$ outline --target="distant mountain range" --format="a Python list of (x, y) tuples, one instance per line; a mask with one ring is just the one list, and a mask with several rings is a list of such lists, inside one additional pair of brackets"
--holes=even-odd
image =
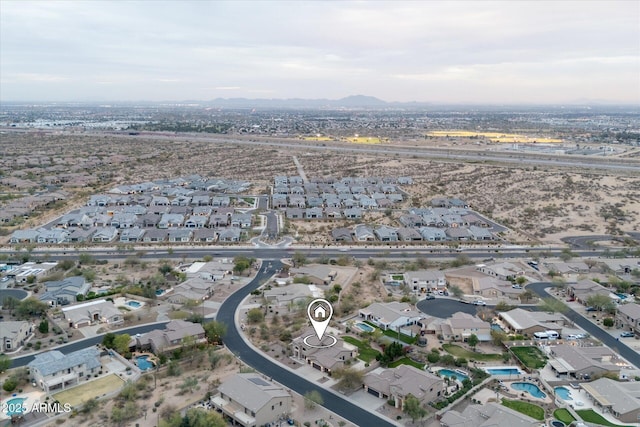
[(381, 100), (375, 97), (362, 95), (355, 95), (335, 100), (325, 99), (303, 99), (299, 98), (285, 99), (258, 99), (236, 98), (219, 98), (205, 102), (215, 107), (238, 108), (394, 108), (406, 106), (428, 105), (429, 104), (403, 103), (392, 103)]

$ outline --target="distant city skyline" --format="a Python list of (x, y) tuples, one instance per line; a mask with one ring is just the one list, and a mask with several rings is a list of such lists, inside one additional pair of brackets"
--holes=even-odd
[(278, 99), (337, 99), (360, 94), (391, 102), (425, 102), (435, 104), (574, 104), (583, 103), (640, 104), (640, 2), (632, 1), (389, 2), (163, 1), (100, 2), (96, 1), (22, 1), (0, 0), (0, 101), (86, 102), (211, 100), (221, 98)]

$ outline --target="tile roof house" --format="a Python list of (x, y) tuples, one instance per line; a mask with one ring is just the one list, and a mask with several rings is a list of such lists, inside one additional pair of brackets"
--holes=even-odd
[(419, 231), (425, 241), (443, 241), (447, 240), (447, 236), (444, 230), (438, 228), (432, 227), (419, 227)]
[(353, 240), (351, 230), (348, 228), (337, 228), (332, 230), (332, 236), (335, 241), (340, 242), (352, 242)]
[(385, 225), (381, 225), (374, 229), (374, 233), (379, 240), (383, 242), (398, 242), (398, 235), (396, 229)]
[(566, 375), (576, 379), (583, 379), (607, 372), (620, 372), (622, 365), (625, 365), (624, 361), (617, 356), (617, 354), (607, 347), (602, 346), (590, 347), (582, 347), (566, 344), (555, 345), (550, 347), (550, 357), (549, 364), (556, 374), (561, 376)]
[(486, 342), (491, 340), (491, 326), (489, 322), (484, 321), (477, 317), (463, 312), (457, 312), (443, 322), (443, 324), (447, 324), (451, 332), (451, 336), (448, 337), (443, 334), (444, 338), (453, 340), (466, 342), (471, 335), (476, 335), (481, 342)]
[(596, 380), (588, 383), (582, 383), (581, 388), (587, 393), (594, 405), (603, 412), (610, 414), (623, 423), (634, 423), (640, 420), (640, 382), (621, 382), (613, 380), (609, 378), (600, 378)]
[(39, 233), (38, 230), (28, 229), (26, 230), (17, 230), (13, 232), (9, 242), (13, 244), (22, 243), (33, 243), (37, 242)]
[(45, 292), (38, 297), (39, 301), (47, 302), (50, 306), (65, 305), (76, 302), (77, 295), (87, 296), (86, 295), (91, 287), (90, 283), (85, 281), (84, 277), (80, 276), (72, 276), (59, 281), (50, 281), (44, 282)]
[(588, 298), (593, 295), (604, 295), (609, 296), (611, 295), (611, 291), (600, 284), (591, 280), (586, 279), (584, 280), (580, 280), (576, 283), (570, 284), (567, 287), (567, 294), (573, 298), (577, 301), (585, 304)]
[(404, 283), (408, 286), (412, 288), (414, 292), (422, 293), (445, 288), (447, 283), (446, 282), (445, 274), (441, 271), (429, 270), (418, 270), (414, 271), (408, 271), (404, 273)]
[(395, 407), (399, 409), (403, 409), (406, 398), (410, 394), (417, 398), (423, 405), (437, 400), (444, 395), (445, 385), (443, 379), (431, 373), (409, 365), (399, 365), (398, 367), (389, 369), (379, 368), (365, 375), (363, 381), (365, 391), (374, 396), (387, 400), (391, 400), (395, 402)]
[(104, 243), (113, 241), (118, 235), (118, 230), (114, 227), (98, 227), (92, 238), (93, 242), (100, 242)]
[(122, 230), (120, 237), (120, 242), (128, 243), (141, 242), (143, 241), (144, 234), (146, 233), (146, 229), (137, 227), (129, 228)]
[(91, 346), (65, 355), (58, 350), (54, 350), (35, 355), (34, 359), (28, 365), (31, 380), (35, 383), (47, 393), (57, 390), (63, 390), (76, 385), (82, 380), (90, 377), (99, 372), (102, 368), (100, 360), (100, 352), (97, 347)]
[(504, 426), (519, 427), (537, 427), (541, 425), (540, 421), (494, 402), (489, 402), (483, 405), (470, 405), (465, 408), (462, 413), (455, 410), (449, 410), (445, 412), (440, 420), (441, 427), (500, 427)]
[(164, 329), (161, 330), (157, 329), (136, 337), (136, 347), (142, 350), (149, 350), (156, 354), (165, 353), (181, 347), (185, 343), (185, 339), (191, 340), (191, 344), (198, 344), (206, 342), (205, 331), (200, 323), (194, 323), (182, 320), (173, 320), (166, 324)]
[(520, 308), (516, 308), (507, 312), (498, 313), (498, 317), (503, 320), (506, 325), (517, 334), (523, 334), (532, 335), (536, 332), (543, 332), (547, 330), (553, 330), (560, 333), (565, 322), (565, 318), (559, 314), (551, 314), (544, 312), (538, 312), (528, 311)]
[(632, 331), (637, 335), (635, 336), (640, 336), (640, 304), (634, 303), (628, 303), (619, 305), (616, 315), (616, 324), (617, 326), (626, 330)]
[(33, 334), (35, 327), (32, 323), (25, 321), (7, 321), (3, 320), (0, 324), (0, 352), (12, 352), (24, 345), (27, 339)]
[(354, 236), (355, 236), (354, 240), (362, 242), (365, 241), (375, 241), (375, 235), (370, 227), (363, 224), (359, 224), (354, 227)]
[(359, 316), (364, 319), (370, 321), (379, 327), (384, 330), (391, 330), (395, 331), (403, 327), (417, 324), (424, 316), (421, 312), (414, 309), (408, 304), (399, 302), (381, 303), (376, 302), (371, 304), (367, 307), (359, 310)]
[(307, 329), (300, 337), (298, 337), (291, 342), (292, 356), (297, 359), (330, 376), (334, 370), (343, 368), (350, 361), (356, 358), (358, 354), (358, 348), (345, 342), (339, 338), (335, 344), (329, 347), (311, 347), (304, 343), (303, 339), (307, 336), (315, 336), (315, 332), (311, 329)]
[(63, 308), (62, 311), (70, 327), (78, 328), (94, 324), (103, 323), (110, 325), (116, 325), (124, 323), (124, 318), (121, 312), (115, 306), (113, 302), (103, 299), (99, 300), (94, 300), (81, 304)]
[(284, 415), (289, 414), (292, 409), (292, 396), (281, 386), (275, 384), (258, 373), (239, 373), (228, 378), (218, 387), (219, 393), (211, 399), (213, 406), (225, 416), (233, 420), (233, 424), (245, 427), (250, 427), (274, 424)]

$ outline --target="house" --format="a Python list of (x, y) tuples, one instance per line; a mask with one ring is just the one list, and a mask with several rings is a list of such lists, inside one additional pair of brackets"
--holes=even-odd
[[(315, 332), (311, 329), (307, 329), (305, 333), (293, 340), (291, 344), (292, 353), (292, 357), (299, 360), (302, 363), (307, 364), (320, 371), (325, 373), (330, 377), (334, 370), (342, 368), (358, 356), (358, 348), (338, 338), (336, 343), (329, 347), (313, 347), (308, 345), (304, 342), (304, 338), (308, 336), (315, 336)], [(315, 318), (324, 317), (324, 314), (318, 315), (314, 313)]]
[(167, 300), (171, 303), (176, 304), (183, 304), (189, 301), (202, 301), (209, 298), (214, 293), (214, 282), (198, 277), (192, 277), (174, 287), (173, 291), (166, 295)]
[(113, 241), (118, 235), (118, 230), (114, 227), (98, 227), (95, 232), (92, 238), (93, 242), (100, 243), (104, 243)]
[(593, 295), (602, 295), (609, 296), (611, 295), (611, 291), (600, 284), (591, 280), (585, 279), (584, 280), (580, 280), (576, 283), (570, 284), (567, 287), (567, 293), (570, 297), (583, 304), (586, 304), (589, 297)]
[(375, 228), (374, 233), (378, 239), (383, 242), (398, 242), (398, 235), (396, 229), (385, 225), (380, 226)]
[(130, 213), (124, 213), (120, 212), (114, 214), (111, 220), (111, 226), (122, 229), (134, 227), (137, 221), (137, 215)]
[(324, 209), (324, 216), (328, 218), (332, 218), (336, 219), (342, 217), (342, 213), (339, 207), (327, 207), (325, 208)]
[(608, 413), (612, 415), (621, 422), (631, 424), (640, 420), (640, 382), (620, 382), (604, 377), (588, 383), (582, 383), (581, 387), (587, 394), (596, 408), (600, 409), (604, 413)]
[(91, 287), (90, 283), (85, 281), (84, 277), (80, 276), (72, 276), (59, 281), (48, 281), (44, 283), (45, 292), (38, 297), (39, 301), (47, 302), (50, 306), (67, 305), (76, 302), (78, 295), (86, 296), (86, 295)]
[(440, 271), (426, 270), (417, 270), (415, 271), (409, 271), (404, 273), (404, 283), (412, 289), (416, 293), (424, 293), (444, 289), (446, 286), (446, 279), (444, 273)]
[(92, 237), (97, 230), (94, 228), (85, 229), (81, 228), (75, 228), (70, 230), (69, 229), (69, 234), (67, 240), (68, 243), (82, 243), (91, 241)]
[(247, 427), (254, 427), (268, 425), (274, 425), (284, 415), (291, 413), (292, 409), (292, 398), (290, 394), (284, 387), (275, 384), (265, 377), (257, 373), (238, 373), (225, 380), (218, 388), (219, 393), (210, 399), (217, 411), (222, 412), (223, 416), (231, 420), (232, 424)]
[(65, 355), (58, 350), (54, 350), (34, 355), (34, 359), (28, 365), (31, 381), (48, 393), (58, 390), (64, 390), (79, 384), (81, 380), (87, 379), (98, 373), (102, 368), (100, 360), (100, 351), (95, 345)]
[(218, 233), (214, 229), (206, 228), (200, 228), (195, 230), (194, 231), (193, 238), (194, 242), (215, 242), (218, 238)]
[(620, 372), (622, 366), (629, 365), (620, 359), (616, 353), (607, 347), (602, 346), (584, 347), (566, 344), (561, 344), (550, 347), (550, 356), (549, 364), (554, 372), (559, 376), (563, 376), (575, 379), (585, 379), (608, 372)]
[(67, 241), (69, 235), (69, 231), (62, 229), (53, 229), (49, 230), (45, 229), (40, 229), (38, 235), (37, 239), (37, 243), (59, 244)]
[(204, 215), (192, 215), (189, 219), (185, 221), (185, 228), (193, 228), (197, 229), (204, 228), (209, 220), (209, 217)]
[(319, 207), (311, 207), (306, 209), (304, 214), (306, 219), (319, 219), (323, 218), (323, 209)]
[(246, 229), (251, 227), (252, 219), (252, 214), (234, 213), (231, 217), (231, 226), (234, 227)]
[(300, 208), (288, 208), (285, 210), (285, 214), (286, 218), (291, 219), (303, 219), (304, 217), (304, 210)]
[(449, 340), (466, 342), (471, 335), (476, 335), (481, 342), (486, 342), (491, 340), (491, 327), (490, 323), (482, 320), (475, 316), (462, 312), (457, 312), (447, 319), (441, 324), (442, 330), (442, 334), (445, 340)]
[(640, 304), (634, 303), (628, 303), (619, 305), (616, 315), (616, 325), (620, 328), (622, 328), (629, 331), (633, 331), (636, 335), (636, 336), (640, 335)]
[(537, 427), (541, 425), (540, 421), (495, 402), (488, 402), (482, 405), (475, 404), (466, 406), (462, 413), (455, 410), (447, 410), (440, 420), (441, 427), (473, 427), (484, 426), (482, 427), (498, 426)]
[(17, 230), (13, 232), (9, 242), (13, 244), (28, 243), (36, 243), (38, 240), (39, 231), (31, 229), (25, 230)]
[(289, 201), (288, 205), (289, 207), (298, 208), (305, 208), (306, 206), (306, 201), (304, 196), (302, 195), (290, 195), (289, 197)]
[(239, 242), (241, 237), (241, 233), (240, 229), (236, 228), (223, 228), (218, 230), (218, 236), (219, 234), (218, 240), (221, 242)]
[(302, 276), (307, 278), (312, 283), (318, 285), (328, 285), (337, 277), (337, 273), (330, 265), (317, 264), (312, 265), (307, 265), (300, 267), (295, 267), (290, 269), (290, 274), (293, 276)]
[(160, 228), (166, 229), (167, 228), (182, 227), (184, 223), (184, 215), (179, 214), (164, 213), (161, 218), (157, 226)]
[(137, 227), (127, 228), (123, 230), (120, 235), (120, 242), (127, 243), (143, 242), (143, 237), (146, 231), (147, 230)]
[(13, 321), (3, 320), (0, 324), (0, 353), (15, 351), (26, 343), (26, 340), (34, 333), (34, 326), (32, 323), (25, 321)]
[[(360, 317), (373, 323), (377, 326), (384, 330), (390, 330), (403, 332), (401, 328), (417, 324), (423, 316), (421, 312), (414, 309), (408, 304), (399, 302), (381, 303), (376, 302), (363, 309), (358, 310)], [(411, 331), (406, 335), (412, 335)]]
[(419, 231), (423, 238), (423, 240), (431, 242), (443, 241), (447, 240), (447, 236), (444, 230), (434, 227), (419, 227)]
[(352, 231), (348, 228), (337, 228), (333, 230), (332, 231), (332, 238), (337, 242), (352, 242), (353, 240), (351, 232)]
[(407, 396), (412, 395), (418, 399), (422, 405), (435, 401), (443, 397), (445, 389), (445, 383), (443, 379), (427, 371), (408, 365), (399, 365), (398, 367), (388, 369), (378, 368), (364, 376), (363, 380), (364, 384), (364, 389), (367, 393), (382, 399), (395, 402), (395, 407), (402, 410), (404, 406)]
[(354, 227), (354, 237), (355, 241), (364, 242), (368, 242), (375, 241), (375, 235), (373, 231), (369, 226), (363, 224), (359, 224)]
[(209, 226), (212, 227), (227, 227), (230, 223), (230, 216), (224, 214), (217, 213), (210, 216), (209, 221)]
[(558, 314), (525, 310), (520, 308), (516, 308), (506, 312), (501, 312), (497, 315), (504, 323), (507, 327), (517, 334), (532, 336), (536, 332), (543, 332), (548, 330), (552, 330), (560, 333), (565, 322), (564, 317)]
[(398, 239), (405, 242), (418, 241), (422, 241), (423, 237), (417, 229), (413, 228), (406, 227), (402, 227), (397, 230)]
[(455, 227), (445, 228), (445, 234), (448, 239), (455, 241), (466, 241), (471, 240), (471, 235), (468, 229), (464, 227), (454, 226)]
[(112, 302), (104, 299), (100, 299), (73, 306), (62, 308), (62, 311), (70, 327), (78, 328), (100, 323), (104, 323), (110, 326), (122, 324), (124, 320), (122, 313), (118, 310)]
[(53, 269), (57, 266), (57, 262), (44, 262), (40, 263), (32, 262), (27, 262), (11, 270), (7, 274), (8, 277), (13, 277), (16, 283), (24, 283), (28, 282), (30, 277), (34, 277), (39, 280), (51, 273)]
[(468, 230), (472, 240), (478, 241), (489, 240), (493, 240), (494, 238), (493, 234), (485, 228), (472, 225), (468, 227)]
[(351, 208), (344, 209), (343, 214), (345, 218), (350, 219), (361, 219), (362, 217), (362, 210), (357, 207), (353, 207)]
[(183, 243), (188, 242), (192, 239), (193, 235), (193, 231), (189, 229), (185, 228), (179, 228), (170, 230), (168, 234), (168, 238), (169, 242), (179, 242)]
[(478, 264), (475, 268), (479, 271), (490, 276), (495, 277), (501, 280), (513, 280), (517, 277), (524, 275), (524, 269), (514, 264), (507, 262), (498, 263), (489, 265), (483, 264)]
[(286, 208), (288, 205), (287, 198), (286, 194), (273, 194), (272, 199), (272, 208), (277, 209)]
[(136, 347), (143, 351), (151, 351), (155, 354), (165, 353), (181, 347), (187, 343), (193, 345), (206, 343), (205, 331), (200, 323), (194, 323), (182, 320), (173, 320), (166, 324), (164, 329), (158, 331), (157, 329), (140, 336), (136, 336)]
[(167, 240), (168, 236), (168, 232), (166, 229), (150, 228), (146, 230), (146, 232), (143, 237), (143, 241), (146, 243), (153, 242), (163, 242)]

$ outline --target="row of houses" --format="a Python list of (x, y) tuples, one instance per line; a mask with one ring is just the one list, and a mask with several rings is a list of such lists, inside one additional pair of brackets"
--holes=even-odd
[(123, 243), (150, 243), (173, 242), (177, 243), (194, 242), (239, 242), (247, 233), (246, 228), (232, 227), (210, 228), (188, 228), (184, 227), (167, 229), (163, 228), (141, 228), (137, 226), (130, 228), (119, 229), (115, 227), (110, 226), (106, 227), (92, 227), (88, 229), (79, 228), (75, 229), (38, 229), (16, 230), (10, 238), (10, 242), (14, 244), (34, 243), (49, 244), (84, 243), (108, 243), (117, 241)]
[(431, 242), (460, 241), (489, 241), (497, 239), (488, 229), (475, 226), (448, 228), (444, 229), (432, 227), (420, 227), (416, 228), (408, 227), (392, 227), (387, 225), (371, 226), (364, 224), (359, 224), (351, 228), (344, 227), (333, 229), (331, 233), (333, 240), (337, 242), (371, 242), (375, 241), (388, 242), (418, 242), (422, 241)]
[(212, 177), (203, 177), (197, 174), (169, 179), (157, 180), (128, 185), (122, 185), (115, 187), (107, 192), (111, 195), (131, 195), (149, 193), (155, 193), (165, 196), (174, 196), (191, 194), (194, 192), (207, 192), (229, 194), (236, 194), (245, 192), (251, 187), (251, 183), (246, 181)]

